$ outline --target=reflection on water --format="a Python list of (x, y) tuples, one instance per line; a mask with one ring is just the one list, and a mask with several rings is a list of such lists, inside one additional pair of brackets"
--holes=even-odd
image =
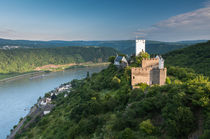
[(94, 72), (98, 72), (105, 68), (105, 66), (99, 66), (101, 67), (96, 67), (78, 68), (65, 71), (57, 72), (50, 73), (45, 75), (40, 78), (35, 78), (29, 79), (29, 77), (8, 82), (4, 83), (0, 83), (0, 139), (4, 139), (10, 132), (10, 128), (11, 130), (15, 124), (16, 125), (21, 117), (23, 117), (28, 113), (30, 109), (36, 102), (39, 97), (59, 86), (59, 85), (63, 83), (68, 82), (74, 79), (80, 79), (86, 77), (87, 70), (88, 72), (89, 70), (90, 74)]

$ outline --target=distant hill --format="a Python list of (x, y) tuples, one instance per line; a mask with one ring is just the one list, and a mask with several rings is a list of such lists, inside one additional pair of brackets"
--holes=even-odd
[(191, 68), (195, 70), (196, 72), (201, 73), (205, 75), (210, 76), (210, 41), (209, 41), (205, 43), (200, 43), (195, 45), (189, 46), (189, 47), (178, 50), (173, 51), (166, 54), (164, 56), (166, 60), (166, 65), (170, 65), (184, 67)]
[[(114, 48), (122, 53), (130, 55), (134, 53), (135, 51), (135, 41), (133, 40), (126, 40), (106, 41), (61, 41), (57, 40), (51, 41), (38, 41), (18, 40), (14, 40), (4, 39), (0, 39), (0, 48), (7, 48), (5, 49), (14, 48), (48, 48), (76, 46), (90, 46), (109, 47)], [(146, 43), (146, 51), (150, 53), (151, 54), (163, 54), (168, 52), (174, 50), (186, 47), (192, 44), (195, 44), (201, 42), (205, 42), (206, 40), (191, 41), (173, 42), (163, 42), (147, 40)]]
[(29, 48), (31, 49), (12, 49), (8, 50), (0, 49), (0, 73), (23, 72), (27, 72), (32, 70), (36, 68), (37, 67), (50, 64), (64, 64), (75, 63), (92, 62), (96, 63), (101, 62), (105, 62), (107, 61), (109, 56), (112, 56), (116, 54), (116, 50), (112, 48), (98, 47), (63, 47), (59, 48), (44, 48), (40, 49), (40, 48), (35, 49)]

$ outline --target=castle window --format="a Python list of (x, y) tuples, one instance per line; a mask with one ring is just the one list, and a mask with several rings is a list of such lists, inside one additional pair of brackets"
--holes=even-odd
[(135, 79), (135, 76), (133, 76), (133, 79)]

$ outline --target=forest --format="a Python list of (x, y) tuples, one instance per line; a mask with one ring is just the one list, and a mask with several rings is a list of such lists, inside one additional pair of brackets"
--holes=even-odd
[[(75, 47), (79, 46), (82, 47), (91, 46), (106, 47), (110, 47), (115, 49), (121, 53), (132, 55), (134, 52), (135, 54), (135, 40), (123, 40), (103, 41), (56, 41), (37, 41), (21, 40), (17, 40), (1, 39), (0, 37), (0, 49), (5, 47), (5, 46), (9, 47), (13, 47), (17, 46), (19, 48), (48, 48), (67, 47)], [(164, 42), (158, 41), (146, 40), (146, 51), (151, 54), (163, 54), (174, 50), (183, 48), (188, 46), (194, 44), (201, 42), (206, 42), (206, 40), (185, 41), (175, 42)]]
[[(167, 72), (168, 76), (166, 80), (166, 85), (160, 86), (157, 85), (151, 86), (144, 84), (140, 84), (140, 88), (132, 90), (130, 80), (130, 66), (124, 69), (120, 69), (111, 64), (110, 66), (99, 73), (95, 73), (90, 77), (88, 76), (84, 79), (71, 81), (72, 86), (71, 93), (69, 93), (68, 97), (64, 98), (64, 94), (60, 94), (53, 102), (56, 106), (54, 110), (49, 114), (43, 117), (37, 117), (36, 121), (32, 124), (20, 134), (15, 135), (17, 139), (25, 139), (29, 138), (33, 139), (40, 138), (44, 138), (48, 139), (55, 138), (63, 139), (67, 138), (72, 139), (88, 138), (100, 139), (104, 138), (111, 139), (141, 139), (176, 138), (183, 139), (199, 137), (201, 139), (208, 139), (210, 136), (210, 82), (208, 77), (198, 73), (192, 69), (188, 68), (182, 68), (181, 65), (173, 66), (167, 65)], [(200, 72), (205, 74), (205, 70)], [(188, 49), (183, 49), (184, 51)]]
[(181, 67), (185, 67), (190, 68), (194, 70), (198, 73), (203, 74), (207, 76), (210, 76), (210, 41), (209, 41), (205, 43), (199, 43), (195, 45), (191, 46), (178, 50), (173, 51), (168, 53), (162, 56), (166, 59), (165, 61), (166, 65), (177, 66)]
[(0, 49), (0, 72), (1, 74), (14, 73), (20, 73), (32, 71), (37, 67), (50, 64), (63, 64), (76, 63), (91, 62), (95, 63), (102, 62), (106, 62), (109, 56), (115, 55), (116, 51), (112, 48), (99, 47), (62, 47), (58, 48), (48, 48), (26, 49), (14, 49), (6, 50)]

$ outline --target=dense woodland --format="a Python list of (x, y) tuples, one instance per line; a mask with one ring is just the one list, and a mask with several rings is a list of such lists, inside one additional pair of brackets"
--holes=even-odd
[[(0, 48), (4, 48), (5, 46), (10, 47), (17, 46), (20, 48), (47, 48), (66, 47), (75, 47), (79, 46), (84, 47), (89, 46), (108, 47), (109, 47), (113, 48), (122, 53), (130, 55), (134, 53), (135, 53), (135, 40), (126, 40), (106, 41), (36, 41), (20, 40), (16, 40), (0, 39)], [(201, 42), (206, 42), (206, 40), (189, 41), (173, 42), (162, 42), (158, 41), (146, 40), (146, 51), (151, 54), (163, 54), (168, 52), (174, 50), (186, 47), (192, 44), (195, 44)]]
[(0, 73), (18, 73), (31, 71), (35, 69), (37, 67), (50, 64), (66, 64), (73, 63), (92, 62), (96, 63), (99, 62), (103, 62), (107, 61), (108, 57), (117, 54), (115, 50), (111, 48), (97, 47), (64, 47), (60, 48), (51, 48), (29, 49), (14, 49), (6, 50), (0, 49)]
[(205, 75), (210, 76), (210, 41), (209, 41), (205, 43), (200, 43), (189, 47), (174, 51), (168, 53), (164, 55), (164, 57), (166, 60), (166, 65), (178, 66), (183, 67), (191, 68), (195, 70), (196, 72), (201, 73)]
[(30, 139), (43, 138), (47, 139), (56, 138), (62, 139), (69, 138), (112, 138), (121, 139), (158, 138), (186, 138), (192, 134), (200, 131), (204, 132), (201, 138), (206, 139), (210, 136), (210, 106), (209, 102), (210, 96), (210, 82), (208, 78), (200, 75), (196, 75), (193, 71), (181, 68), (172, 67), (168, 68), (168, 74), (170, 78), (167, 79), (167, 85), (161, 86), (155, 86), (149, 87), (143, 83), (140, 89), (131, 90), (130, 83), (130, 72), (129, 68), (122, 70), (117, 69), (115, 66), (111, 65), (108, 68), (97, 74), (93, 74), (91, 78), (88, 77), (83, 80), (73, 80), (72, 83), (73, 89), (67, 98), (64, 98), (62, 94), (53, 101), (57, 105), (53, 111), (48, 115), (41, 118), (37, 118), (37, 121), (33, 124), (22, 134), (15, 137), (20, 138), (32, 138)]
[[(37, 118), (35, 123), (31, 124), (29, 128), (20, 135), (16, 135), (16, 138), (26, 139), (29, 138), (33, 139), (40, 138), (50, 139), (52, 138), (67, 139), (65, 138), (73, 139), (88, 138), (100, 139), (104, 138), (111, 139), (142, 139), (146, 138), (150, 139), (165, 138), (174, 138), (184, 139), (190, 137), (195, 137), (199, 136), (200, 139), (208, 139), (210, 136), (210, 82), (208, 77), (195, 73), (193, 69), (189, 69), (171, 66), (168, 66), (167, 72), (168, 76), (166, 81), (166, 85), (162, 86), (148, 86), (145, 84), (140, 84), (140, 88), (132, 90), (130, 83), (130, 67), (123, 69), (119, 69), (111, 64), (108, 68), (99, 73), (93, 75), (82, 80), (73, 80), (71, 93), (65, 99), (61, 93), (53, 102), (57, 105), (51, 113), (41, 118)], [(205, 73), (205, 71), (200, 71), (201, 73)], [(178, 58), (173, 61), (176, 62)]]

